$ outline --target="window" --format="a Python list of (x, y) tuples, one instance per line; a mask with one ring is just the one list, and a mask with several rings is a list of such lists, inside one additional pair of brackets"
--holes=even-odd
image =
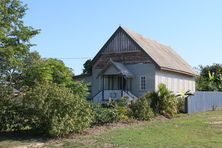
[(140, 90), (146, 90), (146, 76), (141, 76), (140, 79)]

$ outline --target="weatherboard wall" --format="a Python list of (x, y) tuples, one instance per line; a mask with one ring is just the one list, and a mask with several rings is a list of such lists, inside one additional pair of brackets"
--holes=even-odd
[(193, 92), (195, 92), (195, 77), (193, 77), (185, 75), (175, 73), (171, 72), (157, 70), (155, 74), (155, 90), (159, 89), (158, 88), (158, 85), (162, 83), (166, 85), (167, 88), (175, 93), (185, 92), (189, 90)]

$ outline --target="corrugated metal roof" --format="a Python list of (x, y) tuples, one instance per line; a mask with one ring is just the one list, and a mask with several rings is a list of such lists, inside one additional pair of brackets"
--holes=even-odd
[(185, 61), (170, 47), (162, 44), (156, 41), (146, 38), (139, 34), (127, 28), (123, 27), (120, 27), (142, 48), (152, 59), (153, 59), (160, 68), (164, 70), (175, 71), (186, 74), (191, 75), (197, 75), (197, 72)]

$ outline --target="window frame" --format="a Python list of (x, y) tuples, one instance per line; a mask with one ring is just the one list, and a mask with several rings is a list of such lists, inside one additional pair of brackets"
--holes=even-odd
[[(146, 86), (147, 76), (145, 75), (141, 75), (139, 81), (140, 81), (140, 85), (139, 88), (140, 86), (140, 91), (146, 91), (147, 85)], [(144, 78), (144, 88), (142, 85), (142, 78)]]

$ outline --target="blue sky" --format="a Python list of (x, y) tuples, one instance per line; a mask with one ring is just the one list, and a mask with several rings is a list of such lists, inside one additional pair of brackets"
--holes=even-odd
[(64, 58), (84, 58), (82, 59), (63, 59), (65, 64), (73, 69), (75, 74), (80, 74), (82, 71), (82, 65), (85, 61), (87, 57), (94, 57), (103, 45), (117, 28), (120, 24), (145, 36), (153, 39), (170, 46), (178, 53), (192, 66), (205, 65), (215, 63), (222, 63), (222, 0), (133, 0), (62, 0), (23, 0), (24, 3), (28, 4), (29, 9), (24, 19), (26, 24), (42, 30), (42, 32), (31, 41), (38, 45), (31, 50), (37, 50), (43, 57)]

